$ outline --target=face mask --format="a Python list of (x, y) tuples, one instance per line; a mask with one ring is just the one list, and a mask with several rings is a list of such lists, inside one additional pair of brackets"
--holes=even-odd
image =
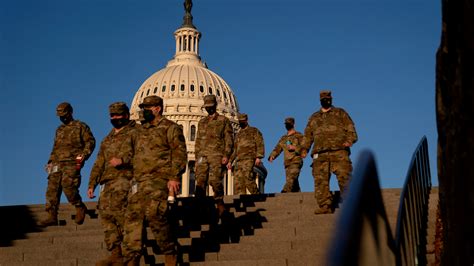
[(293, 129), (293, 125), (291, 124), (285, 123), (285, 127), (288, 131), (289, 130)]
[(216, 109), (213, 105), (212, 107), (205, 107), (205, 109), (209, 115), (213, 115), (216, 111)]
[(61, 122), (64, 124), (70, 124), (68, 123), (72, 121), (72, 117), (68, 115), (66, 116), (61, 116), (59, 117)]
[(119, 129), (123, 127), (128, 124), (129, 120), (130, 119), (124, 118), (116, 118), (114, 119), (110, 119), (111, 123), (112, 124), (114, 128)]
[(240, 122), (239, 125), (241, 129), (242, 127), (242, 129), (246, 127), (247, 127), (248, 123), (247, 125), (247, 122)]
[(154, 120), (155, 116), (153, 113), (153, 111), (148, 109), (144, 109), (143, 112), (143, 116), (145, 123), (150, 122)]
[(326, 98), (320, 100), (321, 106), (325, 109), (327, 109), (331, 107), (332, 103), (332, 99)]

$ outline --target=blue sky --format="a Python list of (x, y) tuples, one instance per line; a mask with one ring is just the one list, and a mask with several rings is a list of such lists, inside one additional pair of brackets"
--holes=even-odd
[[(440, 40), (441, 14), (440, 0), (244, 0), (195, 0), (193, 8), (194, 23), (201, 32), (200, 55), (210, 69), (223, 77), (234, 91), (241, 111), (249, 114), (250, 124), (259, 128), (264, 134), (267, 156), (285, 130), (282, 122), (285, 116), (295, 116), (297, 130), (303, 131), (309, 116), (319, 108), (318, 91), (329, 88), (333, 91), (334, 105), (346, 109), (354, 121), (359, 137), (351, 156), (354, 164), (361, 149), (371, 149), (375, 154), (382, 187), (402, 187), (413, 151), (424, 134), (428, 137), (433, 182), (437, 186), (436, 165), (435, 73), (435, 53)], [(89, 124), (99, 144), (110, 128), (107, 106), (114, 101), (124, 101), (130, 104), (136, 91), (149, 76), (162, 68), (174, 54), (175, 44), (173, 33), (182, 23), (183, 9), (182, 0), (41, 0), (0, 0), (0, 108), (3, 118), (0, 134), (1, 145), (0, 162), (0, 205), (44, 203), (47, 180), (43, 168), (51, 150), (55, 129), (61, 123), (55, 115), (55, 106), (64, 100), (73, 103), (75, 117)], [(266, 192), (279, 192), (284, 184), (283, 162), (281, 157), (271, 164), (264, 162), (269, 171)], [(299, 177), (303, 191), (314, 191), (308, 157)], [(98, 147), (82, 172), (81, 194), (84, 199), (90, 170), (97, 153)], [(332, 181), (332, 188), (337, 189), (336, 183)]]

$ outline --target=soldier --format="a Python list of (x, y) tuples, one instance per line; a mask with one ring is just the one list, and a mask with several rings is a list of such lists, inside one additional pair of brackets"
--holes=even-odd
[(215, 95), (208, 95), (204, 97), (204, 107), (209, 115), (199, 121), (196, 141), (195, 145), (196, 165), (196, 191), (195, 193), (197, 197), (202, 197), (206, 195), (206, 189), (208, 181), (212, 188), (219, 213), (221, 216), (225, 209), (223, 201), (224, 192), (223, 183), (223, 176), (230, 156), (232, 151), (233, 143), (233, 130), (229, 119), (222, 115), (216, 113), (217, 103)]
[(79, 192), (79, 188), (81, 181), (80, 170), (95, 148), (95, 139), (89, 127), (84, 123), (73, 118), (73, 108), (69, 103), (65, 102), (57, 105), (56, 112), (63, 124), (57, 127), (53, 148), (46, 167), (48, 174), (48, 185), (46, 193), (46, 210), (50, 216), (46, 219), (39, 222), (41, 226), (48, 226), (57, 225), (58, 221), (57, 217), (60, 201), (62, 190), (70, 203), (76, 207), (76, 211), (75, 222), (80, 225), (84, 222), (85, 216), (87, 209), (83, 202)]
[(284, 152), (284, 164), (286, 176), (286, 182), (281, 192), (283, 193), (290, 192), (300, 192), (300, 188), (298, 180), (299, 175), (301, 169), (303, 165), (303, 161), (298, 151), (300, 151), (300, 146), (303, 140), (303, 136), (300, 132), (296, 131), (294, 127), (295, 121), (293, 117), (289, 117), (284, 120), (285, 127), (287, 130), (287, 134), (282, 136), (278, 142), (268, 158), (269, 162), (273, 162), (273, 160), (277, 158), (282, 151)]
[(329, 181), (332, 172), (336, 175), (341, 193), (342, 195), (346, 190), (351, 176), (352, 168), (352, 164), (349, 157), (350, 153), (350, 148), (358, 139), (353, 121), (344, 109), (332, 106), (332, 100), (331, 91), (323, 90), (320, 94), (321, 109), (311, 116), (305, 129), (304, 138), (301, 151), (301, 155), (304, 159), (314, 141), (314, 146), (311, 155), (313, 159), (312, 165), (313, 169), (312, 173), (314, 178), (315, 195), (318, 205), (315, 214), (333, 213), (332, 203), (332, 197), (329, 187)]
[(125, 232), (123, 244), (124, 257), (127, 265), (139, 265), (143, 241), (142, 236), (145, 219), (151, 228), (161, 252), (165, 255), (165, 265), (177, 265), (177, 240), (169, 222), (167, 197), (170, 190), (178, 195), (182, 173), (186, 170), (187, 158), (186, 145), (181, 126), (163, 117), (163, 99), (157, 96), (147, 96), (139, 106), (143, 111), (145, 124), (136, 129), (131, 139), (132, 144), (126, 147), (132, 147), (127, 158), (131, 158), (133, 166), (133, 183), (129, 193), (128, 202), (125, 218)]
[(251, 194), (259, 194), (259, 191), (255, 181), (256, 178), (253, 172), (253, 167), (262, 165), (261, 159), (264, 158), (264, 141), (261, 132), (256, 128), (248, 125), (248, 114), (239, 114), (238, 117), (239, 125), (241, 128), (237, 134), (234, 143), (234, 148), (228, 164), (228, 169), (231, 169), (232, 165), (235, 164), (235, 171), (234, 175), (237, 181), (237, 192), (240, 194), (246, 194), (247, 188)]
[(91, 171), (88, 189), (88, 196), (90, 199), (95, 198), (94, 191), (99, 183), (101, 188), (99, 203), (99, 213), (104, 230), (106, 247), (112, 253), (109, 257), (100, 261), (95, 265), (119, 265), (123, 264), (121, 245), (123, 238), (123, 233), (125, 213), (128, 193), (130, 189), (130, 181), (133, 176), (132, 166), (129, 162), (125, 162), (122, 158), (126, 157), (122, 151), (128, 151), (132, 148), (124, 145), (130, 145), (130, 137), (133, 131), (136, 126), (135, 121), (129, 119), (129, 109), (124, 102), (117, 102), (109, 105), (109, 110), (111, 121), (113, 128), (110, 132), (104, 139), (101, 144), (97, 158)]

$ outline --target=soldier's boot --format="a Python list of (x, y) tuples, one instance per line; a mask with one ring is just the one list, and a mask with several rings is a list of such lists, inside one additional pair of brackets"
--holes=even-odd
[(127, 266), (139, 266), (140, 262), (140, 256), (132, 256), (134, 257), (126, 258), (124, 261), (124, 265)]
[(110, 256), (104, 259), (97, 262), (96, 265), (97, 266), (122, 266), (124, 265), (123, 258), (120, 246), (115, 246), (112, 250)]
[(79, 225), (83, 224), (86, 214), (87, 209), (83, 202), (81, 205), (77, 206), (76, 205), (76, 210), (75, 223)]
[(314, 213), (317, 215), (320, 214), (329, 214), (333, 213), (333, 212), (332, 208), (328, 205), (323, 205), (316, 209)]
[(39, 226), (45, 227), (50, 226), (57, 226), (58, 224), (58, 214), (57, 210), (49, 210), (48, 212), (48, 216), (46, 219), (42, 220), (39, 222)]
[(177, 264), (177, 255), (175, 254), (168, 254), (166, 255), (165, 256), (165, 266), (176, 266)]

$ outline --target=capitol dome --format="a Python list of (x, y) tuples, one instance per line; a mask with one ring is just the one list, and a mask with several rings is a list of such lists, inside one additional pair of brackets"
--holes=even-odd
[[(164, 99), (164, 116), (182, 126), (186, 142), (188, 157), (188, 166), (183, 178), (181, 196), (189, 196), (194, 190), (195, 141), (199, 120), (208, 115), (203, 107), (203, 98), (207, 95), (215, 95), (217, 100), (217, 112), (229, 118), (234, 129), (238, 130), (237, 115), (239, 110), (237, 102), (231, 88), (219, 75), (208, 69), (206, 64), (202, 62), (199, 53), (199, 42), (201, 34), (193, 24), (191, 12), (192, 1), (185, 1), (185, 14), (182, 26), (174, 32), (176, 44), (176, 51), (174, 57), (167, 63), (166, 67), (156, 72), (146, 79), (135, 94), (130, 108), (131, 119), (138, 120), (140, 110), (139, 105), (145, 97), (155, 95)], [(230, 179), (227, 183), (226, 194), (233, 194), (233, 184), (230, 172), (229, 175)]]

